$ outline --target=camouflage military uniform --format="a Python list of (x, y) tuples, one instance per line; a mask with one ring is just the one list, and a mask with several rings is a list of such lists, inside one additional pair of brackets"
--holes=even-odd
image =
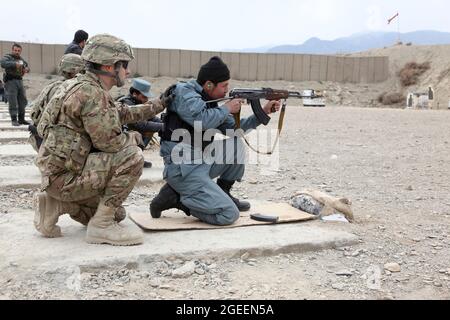
[[(44, 111), (44, 109), (64, 80), (57, 80), (52, 82), (43, 89), (38, 97), (32, 102), (31, 109), (31, 117), (33, 124), (29, 126), (29, 131), (31, 132), (29, 140), (30, 145), (38, 152), (39, 149), (42, 142), (42, 137), (39, 136), (37, 132), (37, 127)], [(59, 66), (59, 73), (67, 80), (72, 78), (84, 69), (84, 63), (79, 55), (71, 54), (67, 54), (62, 57)]]
[[(143, 163), (143, 156), (135, 134), (122, 132), (122, 125), (150, 118), (161, 112), (163, 108), (158, 101), (139, 107), (130, 108), (124, 105), (116, 106), (111, 96), (103, 89), (97, 76), (88, 72), (84, 75), (79, 75), (75, 79), (66, 81), (44, 112), (43, 117), (38, 128), (39, 134), (46, 137), (38, 155), (37, 164), (42, 174), (42, 191), (47, 191), (52, 197), (65, 202), (75, 202), (81, 205), (89, 204), (84, 208), (87, 215), (93, 215), (98, 204), (99, 198), (103, 197), (106, 205), (117, 208), (121, 205), (131, 191), (142, 173)], [(51, 106), (57, 104), (58, 100), (62, 102), (56, 124), (45, 127), (45, 123), (50, 116)], [(79, 141), (80, 150), (73, 150), (74, 141)]]
[[(142, 231), (136, 227), (118, 225), (114, 217), (142, 174), (144, 160), (142, 152), (138, 145), (143, 140), (139, 133), (123, 133), (122, 128), (124, 124), (136, 122), (153, 117), (165, 108), (160, 100), (151, 101), (146, 104), (130, 108), (124, 104), (116, 105), (106, 89), (114, 85), (123, 86), (128, 64), (134, 57), (131, 47), (122, 40), (110, 35), (103, 34), (92, 37), (87, 43), (82, 57), (86, 64), (86, 74), (78, 74), (76, 78), (64, 82), (45, 108), (38, 125), (38, 134), (44, 138), (36, 163), (42, 174), (42, 193), (35, 196), (35, 216), (34, 221), (36, 229), (47, 237), (59, 237), (62, 231), (56, 224), (60, 215), (66, 213), (88, 223), (86, 241), (91, 244), (132, 245), (141, 244), (143, 240)], [(108, 71), (101, 66), (112, 66), (114, 71)]]
[(65, 81), (62, 80), (57, 80), (53, 81), (44, 88), (36, 99), (32, 102), (31, 109), (31, 119), (36, 126), (39, 122), (41, 116), (45, 107), (57, 90), (60, 85)]
[(36, 152), (38, 152), (43, 139), (38, 135), (37, 130), (37, 125), (41, 117), (43, 111), (48, 102), (55, 93), (59, 87), (64, 81), (62, 80), (57, 80), (52, 82), (42, 90), (39, 96), (32, 102), (31, 117), (33, 124), (29, 126), (30, 136), (28, 140), (29, 143), (33, 148)]

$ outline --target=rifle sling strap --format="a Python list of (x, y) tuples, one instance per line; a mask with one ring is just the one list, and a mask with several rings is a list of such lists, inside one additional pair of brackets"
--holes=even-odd
[[(256, 148), (251, 145), (245, 136), (243, 136), (243, 138), (245, 142), (250, 149), (258, 154), (267, 155), (272, 155), (274, 152), (276, 148), (279, 141), (284, 124), (284, 119), (286, 111), (287, 102), (284, 99), (278, 123), (278, 130), (277, 134), (276, 139), (272, 148), (271, 151), (265, 152), (263, 152)], [(235, 122), (235, 128), (236, 130), (241, 128), (240, 122), (241, 112), (237, 113), (239, 114), (234, 114)]]

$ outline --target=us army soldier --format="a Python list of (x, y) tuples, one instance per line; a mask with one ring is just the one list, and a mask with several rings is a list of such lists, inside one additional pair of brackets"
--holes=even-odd
[(43, 89), (38, 97), (32, 102), (31, 113), (31, 118), (34, 123), (29, 126), (30, 136), (29, 142), (37, 153), (42, 142), (42, 137), (39, 136), (37, 132), (37, 128), (43, 112), (48, 103), (62, 83), (66, 80), (72, 79), (80, 72), (84, 69), (84, 63), (81, 57), (75, 54), (65, 54), (62, 58), (59, 64), (59, 74), (64, 77), (64, 80), (57, 80), (52, 82)]
[[(86, 214), (86, 221), (88, 221), (86, 241), (92, 244), (106, 244), (122, 246), (135, 245), (143, 243), (142, 231), (135, 226), (125, 226), (117, 224), (115, 217), (117, 211), (125, 212), (122, 204), (128, 196), (142, 173), (144, 161), (142, 150), (137, 146), (143, 141), (139, 133), (122, 131), (122, 125), (151, 118), (162, 111), (173, 98), (169, 97), (132, 108), (124, 105), (117, 106), (108, 92), (113, 86), (121, 87), (129, 74), (128, 63), (135, 58), (131, 47), (122, 40), (111, 35), (101, 34), (89, 39), (81, 57), (86, 63), (86, 73), (63, 83), (45, 109), (38, 127), (38, 133), (45, 138), (38, 154), (37, 164), (42, 174), (41, 193), (37, 194), (34, 199), (35, 211), (34, 223), (37, 230), (47, 237), (61, 237), (61, 230), (56, 224), (60, 215), (67, 213), (74, 215)], [(89, 221), (91, 212), (96, 212)]]

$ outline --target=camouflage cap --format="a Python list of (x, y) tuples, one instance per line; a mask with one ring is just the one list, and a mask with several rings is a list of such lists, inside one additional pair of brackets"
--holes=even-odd
[(130, 45), (129, 45), (123, 40), (114, 36), (106, 34), (100, 34), (95, 36), (94, 36), (88, 40), (81, 56), (83, 60), (94, 63), (102, 65), (113, 65), (119, 61), (130, 61), (134, 59), (133, 51)]
[(76, 74), (80, 72), (84, 69), (85, 65), (85, 64), (83, 60), (79, 55), (75, 54), (67, 54), (62, 57), (62, 58), (59, 64), (59, 72), (62, 74), (66, 73), (67, 74)]

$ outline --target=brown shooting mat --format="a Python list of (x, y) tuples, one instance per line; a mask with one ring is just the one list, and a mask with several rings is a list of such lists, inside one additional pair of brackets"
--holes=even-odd
[(250, 217), (251, 214), (259, 214), (271, 216), (278, 216), (279, 220), (276, 224), (302, 222), (312, 220), (317, 217), (299, 210), (286, 203), (277, 203), (265, 201), (250, 201), (252, 205), (252, 209), (248, 212), (242, 212), (239, 220), (231, 226), (219, 227), (206, 224), (193, 217), (186, 216), (183, 212), (176, 210), (165, 211), (160, 219), (153, 219), (150, 214), (148, 207), (135, 207), (131, 206), (126, 208), (132, 221), (146, 231), (168, 231), (191, 230), (200, 230), (215, 229), (234, 228), (250, 226), (267, 225), (272, 223), (254, 221)]

